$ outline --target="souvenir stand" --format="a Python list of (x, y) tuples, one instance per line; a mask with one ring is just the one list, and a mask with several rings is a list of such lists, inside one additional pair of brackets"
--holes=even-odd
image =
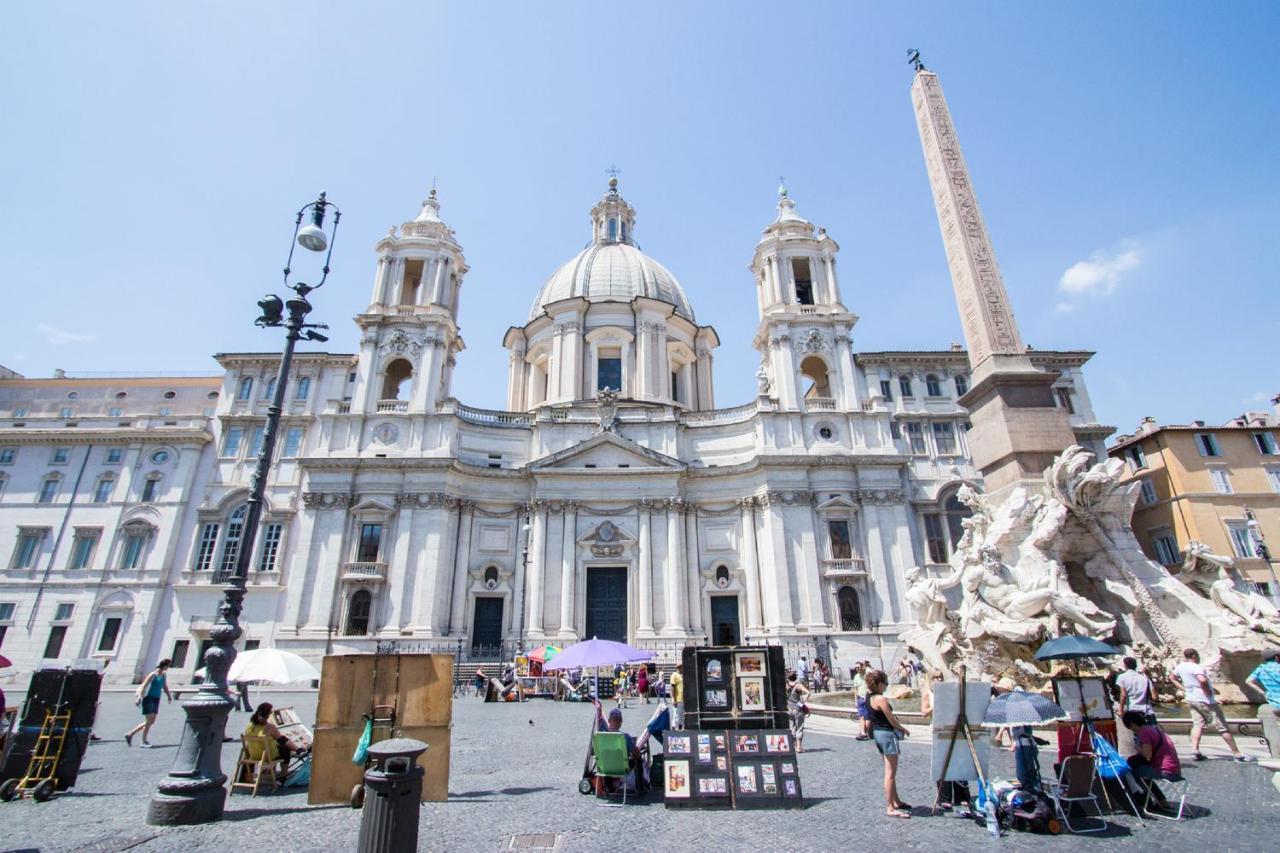
[(780, 647), (686, 647), (683, 652), (685, 731), (668, 731), (664, 737), (663, 783), (667, 808), (803, 808), (803, 799), (793, 739), (790, 732), (783, 653)]

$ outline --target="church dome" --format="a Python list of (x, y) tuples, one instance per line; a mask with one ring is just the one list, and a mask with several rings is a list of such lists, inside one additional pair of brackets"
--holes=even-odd
[(638, 296), (673, 304), (678, 315), (694, 323), (694, 313), (682, 286), (666, 268), (637, 248), (632, 238), (634, 212), (618, 193), (615, 180), (611, 180), (609, 193), (592, 209), (593, 239), (590, 245), (556, 270), (542, 287), (530, 311), (531, 320), (541, 315), (546, 305), (565, 299), (580, 297), (592, 302), (629, 302)]

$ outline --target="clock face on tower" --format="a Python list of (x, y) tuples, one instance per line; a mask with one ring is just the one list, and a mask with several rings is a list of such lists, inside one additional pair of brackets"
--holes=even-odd
[(388, 423), (383, 423), (375, 427), (372, 433), (373, 438), (377, 443), (385, 445), (394, 443), (399, 438), (399, 430), (394, 424)]

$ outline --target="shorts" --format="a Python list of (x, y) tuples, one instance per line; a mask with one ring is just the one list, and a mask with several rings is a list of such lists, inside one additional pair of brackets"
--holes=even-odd
[(141, 702), (141, 712), (143, 716), (159, 713), (160, 701), (159, 697), (144, 697)]
[(1213, 731), (1225, 734), (1228, 730), (1221, 704), (1216, 703), (1210, 704), (1191, 702), (1189, 706), (1192, 713), (1192, 732), (1200, 732), (1207, 724)]
[(880, 754), (884, 756), (897, 755), (900, 753), (899, 738), (896, 731), (887, 729), (874, 729), (872, 733), (874, 741)]
[(859, 718), (863, 720), (866, 720), (870, 718), (870, 711), (868, 699), (864, 697), (859, 697), (856, 702), (856, 712)]

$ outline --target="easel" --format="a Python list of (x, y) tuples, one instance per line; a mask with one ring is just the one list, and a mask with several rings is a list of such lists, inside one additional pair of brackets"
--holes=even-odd
[[(1080, 674), (1078, 662), (1074, 662), (1074, 673), (1072, 677), (1076, 684), (1080, 705), (1080, 727), (1077, 734), (1073, 754), (1080, 754), (1082, 742), (1087, 736), (1088, 742), (1088, 753), (1094, 756), (1093, 776), (1101, 790), (1109, 812), (1115, 812), (1115, 807), (1110, 798), (1105, 779), (1100, 775), (1100, 756), (1095, 742), (1100, 737), (1089, 714), (1083, 691), (1083, 681)], [(1114, 776), (1129, 803), (1132, 811), (1141, 825), (1145, 826), (1141, 813), (1137, 807), (1123, 777), (1125, 770)]]
[[(994, 805), (989, 794), (986, 781), (973, 739), (969, 722), (967, 718), (967, 667), (961, 665), (960, 669), (958, 707), (957, 717), (952, 725), (953, 733), (950, 739), (943, 759), (939, 782), (946, 782), (958, 735), (963, 734), (980, 784), (988, 804), (987, 808), (988, 828), (990, 832), (995, 816)], [(935, 814), (940, 810), (941, 794), (939, 789), (931, 809), (931, 814)], [(999, 835), (998, 823), (993, 834)]]

